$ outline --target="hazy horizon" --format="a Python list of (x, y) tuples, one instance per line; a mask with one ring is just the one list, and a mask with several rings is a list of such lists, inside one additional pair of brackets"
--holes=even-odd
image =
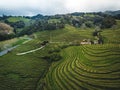
[(3, 0), (3, 1), (1, 0), (0, 5), (0, 15), (6, 14), (4, 15), (20, 16), (31, 16), (39, 14), (46, 15), (64, 14), (68, 13), (79, 12), (96, 12), (113, 11), (120, 10), (120, 0), (91, 0), (93, 1), (89, 0), (75, 0), (77, 1), (70, 0), (72, 1), (68, 0), (63, 0), (65, 1), (57, 0)]

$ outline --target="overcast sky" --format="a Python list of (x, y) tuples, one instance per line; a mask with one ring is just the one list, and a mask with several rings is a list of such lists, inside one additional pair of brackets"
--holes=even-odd
[(0, 0), (0, 15), (4, 14), (9, 15), (28, 15), (30, 16), (38, 14), (49, 15), (60, 14), (74, 12), (90, 12), (111, 10), (120, 10), (120, 0)]

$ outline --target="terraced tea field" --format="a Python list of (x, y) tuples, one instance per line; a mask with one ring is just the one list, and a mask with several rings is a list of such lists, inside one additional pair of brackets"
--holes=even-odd
[(92, 45), (78, 46), (74, 46), (64, 49), (61, 53), (62, 57), (63, 55), (63, 60), (61, 60), (58, 62), (53, 63), (49, 70), (48, 74), (46, 76), (44, 86), (44, 90), (120, 90), (120, 50), (120, 45), (116, 44), (106, 44), (104, 45)]

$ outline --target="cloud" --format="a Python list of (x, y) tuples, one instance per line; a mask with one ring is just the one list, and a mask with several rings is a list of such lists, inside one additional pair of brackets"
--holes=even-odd
[(0, 3), (0, 14), (15, 15), (34, 15), (40, 13), (46, 15), (59, 14), (63, 13), (76, 12), (83, 12), (98, 11), (115, 10), (120, 10), (120, 0), (1, 0)]
[(80, 11), (84, 12), (97, 11), (113, 10), (115, 10), (120, 9), (120, 0), (73, 0), (69, 1), (71, 0), (66, 0), (66, 5), (65, 5), (68, 10), (73, 11)]

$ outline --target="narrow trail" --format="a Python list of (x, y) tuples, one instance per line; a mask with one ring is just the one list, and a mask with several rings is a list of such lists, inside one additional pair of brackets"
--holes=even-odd
[(25, 52), (21, 53), (17, 53), (16, 55), (23, 55), (34, 52), (39, 50), (45, 47), (46, 46), (41, 46), (41, 47), (36, 49)]

